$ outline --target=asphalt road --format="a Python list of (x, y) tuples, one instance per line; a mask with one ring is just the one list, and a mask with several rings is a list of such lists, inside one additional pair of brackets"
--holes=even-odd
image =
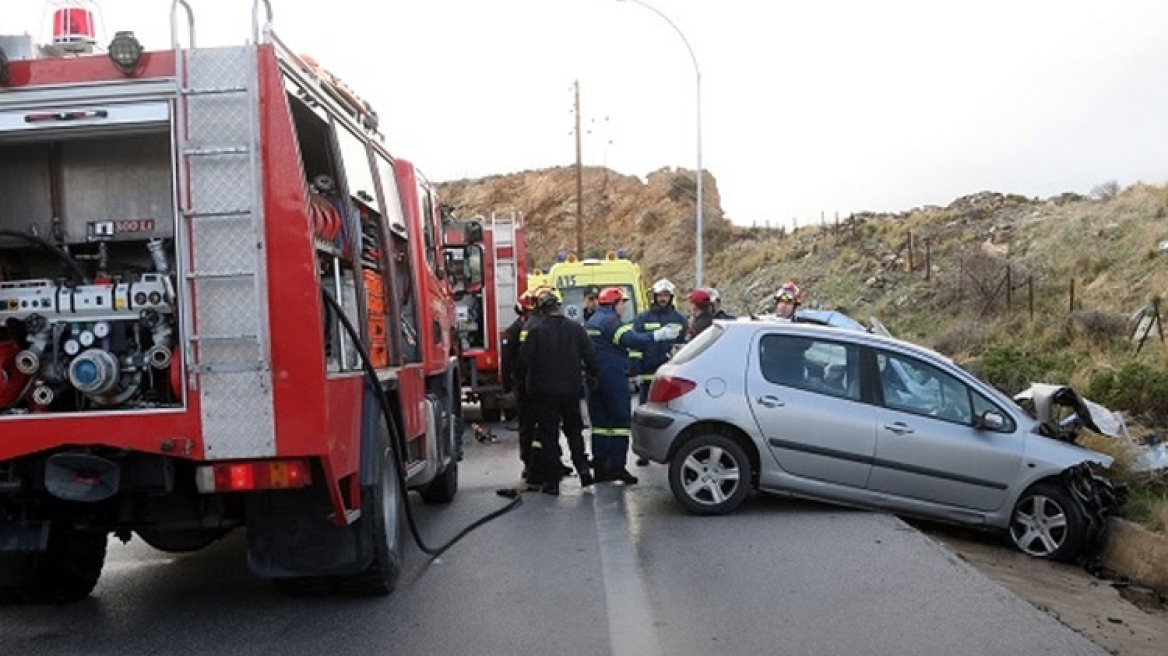
[[(411, 546), (400, 588), (389, 598), (284, 597), (246, 571), (243, 535), (235, 535), (199, 553), (172, 557), (138, 542), (112, 544), (104, 575), (91, 599), (67, 606), (0, 607), (0, 654), (240, 654), (550, 655), (557, 654), (632, 656), (731, 654), (1057, 654), (1061, 656), (1105, 653), (896, 518), (771, 497), (755, 497), (733, 517), (700, 518), (686, 514), (671, 498), (663, 466), (636, 470), (643, 482), (630, 488), (608, 483), (583, 492), (572, 478), (564, 482), (562, 497), (526, 493), (522, 506), (474, 532), (434, 562)], [(427, 541), (439, 544), (471, 521), (507, 503), (494, 490), (518, 482), (515, 435), (496, 426), (497, 444), (468, 443), (459, 496), (448, 508), (413, 504)]]

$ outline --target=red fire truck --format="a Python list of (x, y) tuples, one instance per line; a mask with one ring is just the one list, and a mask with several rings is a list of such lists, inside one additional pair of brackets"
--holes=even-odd
[(478, 218), (469, 222), (452, 221), (446, 224), (447, 255), (465, 272), (463, 281), (456, 290), (456, 323), (460, 346), (460, 377), (465, 401), (480, 404), (483, 421), (494, 422), (515, 409), (514, 400), (505, 393), (502, 377), (502, 335), (516, 318), (515, 305), (520, 295), (526, 291), (527, 280), (526, 245), (520, 214), (516, 213), (505, 217)]
[(455, 431), (458, 390), (452, 336), (454, 315), (434, 189), (410, 164), (385, 150), (370, 106), (313, 62), (293, 54), (271, 30), (271, 8), (257, 0), (251, 45), (207, 48), (179, 43), (180, 23), (194, 36), (194, 15), (184, 0), (172, 5), (172, 50), (145, 53), (131, 33), (118, 33), (105, 54), (51, 59), (0, 55), (0, 597), (30, 600), (73, 600), (90, 594), (102, 570), (109, 534), (128, 541), (133, 534), (160, 550), (180, 552), (202, 549), (238, 527), (246, 530), (249, 567), (258, 575), (285, 584), (323, 581), (354, 593), (387, 594), (399, 576), (408, 488), (430, 502), (450, 502), (457, 491), (461, 438)]

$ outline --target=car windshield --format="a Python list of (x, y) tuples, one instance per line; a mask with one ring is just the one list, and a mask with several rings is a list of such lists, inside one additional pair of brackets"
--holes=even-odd
[[(584, 296), (587, 286), (579, 286), (575, 287), (562, 287), (557, 289), (561, 293), (563, 314), (572, 319), (579, 322), (583, 321)], [(629, 300), (621, 317), (622, 322), (631, 322), (636, 317), (638, 310), (632, 287), (628, 285), (603, 285), (602, 287), (616, 286), (622, 289)]]
[(682, 347), (669, 361), (674, 364), (681, 364), (689, 361), (695, 358), (707, 349), (725, 332), (725, 327), (716, 322)]

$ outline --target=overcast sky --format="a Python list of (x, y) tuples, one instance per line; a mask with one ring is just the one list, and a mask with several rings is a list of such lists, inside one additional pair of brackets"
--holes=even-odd
[[(1044, 197), (1067, 191), (1086, 193), (1103, 181), (1164, 183), (1168, 178), (1168, 1), (1149, 0), (646, 0), (671, 18), (693, 47), (702, 75), (702, 150), (704, 167), (717, 177), (724, 210), (736, 223), (810, 221), (856, 211), (899, 211), (987, 189)], [(696, 75), (685, 45), (668, 23), (642, 6), (617, 0), (271, 0), (277, 33), (294, 48), (312, 55), (376, 105), (390, 151), (414, 161), (437, 181), (573, 164), (573, 81), (579, 80), (584, 131), (584, 163), (642, 176), (664, 166), (697, 167)], [(134, 29), (149, 49), (169, 46), (169, 0), (103, 0), (104, 43), (116, 29)], [(200, 46), (240, 42), (250, 37), (250, 0), (192, 0)], [(39, 0), (6, 1), (0, 32), (47, 35)]]

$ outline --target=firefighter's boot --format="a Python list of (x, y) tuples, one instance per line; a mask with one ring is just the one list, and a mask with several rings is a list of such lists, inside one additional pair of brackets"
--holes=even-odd
[(639, 481), (638, 477), (632, 475), (625, 467), (621, 467), (610, 472), (611, 480), (619, 481), (624, 483), (627, 485), (636, 485)]
[(587, 462), (576, 463), (576, 472), (578, 473), (580, 485), (582, 487), (587, 487), (593, 485), (594, 481), (594, 478), (589, 467)]

